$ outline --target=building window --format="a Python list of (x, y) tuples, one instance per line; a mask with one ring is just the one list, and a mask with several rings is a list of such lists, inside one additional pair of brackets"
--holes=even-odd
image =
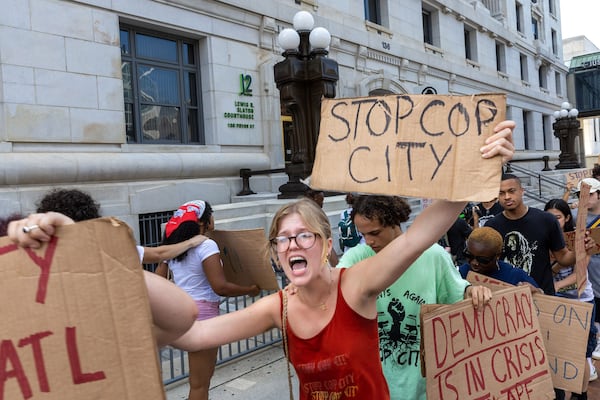
[(365, 15), (365, 19), (376, 24), (380, 25), (382, 24), (381, 13), (381, 6), (379, 0), (364, 0)]
[(542, 115), (542, 124), (544, 143), (544, 150), (551, 150), (552, 148), (552, 139), (553, 135), (552, 128), (551, 119), (550, 115)]
[(434, 9), (422, 8), (423, 39), (424, 43), (441, 48), (439, 30), (438, 12)]
[(505, 49), (505, 45), (497, 41), (496, 42), (495, 46), (496, 62), (496, 67), (498, 72), (501, 72), (506, 73), (506, 62)]
[(548, 0), (548, 5), (549, 13), (552, 15), (556, 15), (556, 7), (555, 0)]
[(532, 32), (534, 40), (539, 40), (540, 38), (539, 32), (540, 24), (540, 23), (537, 17), (532, 17), (531, 21), (532, 27)]
[(558, 54), (558, 45), (557, 32), (553, 29), (551, 29), (551, 40), (552, 50), (553, 54), (557, 56)]
[(559, 72), (555, 72), (555, 82), (556, 94), (558, 95), (562, 95), (562, 82), (561, 75)]
[(538, 83), (540, 88), (547, 89), (547, 67), (543, 65), (541, 65), (538, 70)]
[(527, 111), (523, 110), (522, 113), (523, 124), (524, 140), (524, 150), (528, 150), (530, 149), (529, 145), (530, 145), (529, 141), (530, 131), (530, 119), (531, 113)]
[(518, 32), (523, 33), (524, 33), (523, 28), (523, 8), (521, 4), (517, 2), (515, 7), (516, 15), (516, 27)]
[(197, 46), (193, 41), (129, 27), (121, 27), (120, 31), (125, 110), (126, 135), (128, 143), (153, 144), (161, 143), (170, 144), (203, 144), (204, 136), (201, 113), (199, 64)]
[(472, 61), (477, 61), (477, 32), (473, 28), (468, 26), (464, 26), (464, 40), (465, 54), (465, 58)]
[(590, 67), (584, 68), (573, 73), (574, 82), (575, 102), (579, 111), (579, 117), (597, 116), (600, 109), (600, 97), (598, 94), (600, 86), (600, 69), (593, 67), (593, 63), (597, 61), (590, 57)]
[(433, 45), (432, 21), (431, 13), (428, 11), (423, 9), (422, 11), (423, 33), (423, 39), (425, 43)]
[(520, 58), (520, 72), (521, 80), (525, 82), (528, 82), (528, 69), (527, 56), (521, 53)]

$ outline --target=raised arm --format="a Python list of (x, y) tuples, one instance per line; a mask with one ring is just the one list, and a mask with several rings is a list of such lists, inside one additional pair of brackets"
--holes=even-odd
[[(362, 285), (363, 289), (366, 289), (365, 294), (369, 297), (375, 297), (382, 291), (396, 281), (400, 276), (421, 254), (441, 237), (449, 229), (465, 206), (467, 202), (454, 202), (438, 200), (434, 202), (417, 216), (406, 232), (395, 239), (374, 256), (367, 259), (350, 269), (353, 270), (359, 267), (358, 271), (362, 273), (370, 273), (368, 279), (365, 275)], [(376, 269), (377, 275), (373, 273)]]
[(186, 240), (178, 243), (153, 247), (144, 247), (144, 254), (142, 262), (143, 264), (157, 263), (174, 258), (188, 250), (199, 245), (207, 239), (207, 237), (203, 235), (198, 235)]
[[(354, 279), (346, 279), (344, 292), (349, 294), (351, 306), (362, 315), (370, 315), (373, 299), (382, 291), (393, 283), (414, 261), (422, 252), (438, 240), (449, 229), (465, 206), (467, 202), (436, 201), (419, 215), (405, 234), (401, 235), (389, 244), (376, 255), (357, 264), (346, 273), (352, 275)], [(488, 138), (480, 149), (482, 158), (502, 157), (503, 162), (510, 161), (514, 152), (514, 147), (512, 141), (512, 131), (516, 125), (513, 121), (503, 121), (496, 126), (493, 135)]]
[(562, 199), (566, 202), (568, 202), (571, 196), (572, 190), (573, 189), (575, 185), (571, 182), (567, 182), (565, 187), (565, 191), (562, 197)]

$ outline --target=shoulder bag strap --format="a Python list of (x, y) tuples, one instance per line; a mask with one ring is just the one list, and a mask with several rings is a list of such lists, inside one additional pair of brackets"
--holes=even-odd
[(282, 292), (283, 302), (282, 326), (283, 340), (284, 348), (284, 352), (286, 357), (286, 361), (288, 377), (289, 394), (290, 400), (294, 400), (293, 396), (293, 392), (291, 374), (289, 355), (288, 343), (287, 332), (287, 294), (285, 288)]

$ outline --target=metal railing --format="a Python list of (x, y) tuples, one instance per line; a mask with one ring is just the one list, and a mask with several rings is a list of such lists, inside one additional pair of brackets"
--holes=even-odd
[[(280, 342), (281, 338), (279, 329), (272, 329), (259, 335), (222, 346), (218, 350), (217, 365), (243, 356), (249, 353)], [(162, 373), (163, 384), (167, 385), (189, 377), (189, 369), (186, 352), (167, 346), (160, 349), (158, 354)], [(161, 241), (161, 224), (167, 222), (172, 215), (173, 211), (154, 213), (139, 215), (140, 243), (144, 246), (158, 246)], [(220, 313), (224, 314), (245, 308), (256, 300), (272, 293), (267, 291), (262, 291), (260, 295), (255, 298), (243, 296), (225, 298), (220, 305)], [(288, 284), (284, 274), (277, 273), (281, 288)], [(145, 270), (155, 271), (156, 265), (144, 265)]]
[[(274, 328), (256, 336), (221, 346), (218, 351), (217, 358), (217, 365), (242, 357), (248, 354), (274, 344), (279, 343), (282, 339), (281, 334), (279, 329)], [(176, 349), (170, 346), (166, 346), (159, 350), (159, 358), (161, 366), (163, 384), (167, 385), (189, 377), (189, 368), (186, 351)], [(232, 312), (243, 308), (251, 304), (255, 301), (274, 292), (263, 291), (259, 296), (254, 299), (246, 296), (232, 297), (227, 298), (221, 302), (220, 309), (221, 314)], [(287, 284), (284, 274), (280, 278), (281, 285)]]
[(544, 162), (544, 167), (541, 171), (549, 171), (553, 170), (549, 167), (549, 160), (550, 160), (549, 156), (544, 156), (540, 158), (532, 158), (513, 160), (507, 163), (506, 164), (505, 172), (508, 173), (512, 173), (512, 163), (523, 162), (540, 161)]
[(242, 190), (236, 194), (239, 196), (243, 196), (247, 195), (256, 194), (255, 192), (251, 190), (249, 178), (255, 175), (263, 175), (275, 173), (280, 173), (285, 172), (285, 168), (274, 169), (264, 170), (253, 170), (246, 168), (241, 168), (239, 174), (242, 179)]

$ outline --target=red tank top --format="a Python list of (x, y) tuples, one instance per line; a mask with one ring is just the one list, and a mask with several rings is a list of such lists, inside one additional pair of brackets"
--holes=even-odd
[[(332, 320), (316, 335), (309, 339), (302, 339), (296, 336), (288, 324), (287, 329), (290, 359), (299, 379), (300, 400), (328, 399), (385, 400), (390, 398), (388, 387), (383, 373), (379, 356), (379, 343), (377, 325), (377, 319), (366, 319), (351, 309), (342, 296), (340, 284), (345, 269), (341, 269), (340, 274), (336, 307)], [(282, 303), (282, 291), (278, 294)]]

